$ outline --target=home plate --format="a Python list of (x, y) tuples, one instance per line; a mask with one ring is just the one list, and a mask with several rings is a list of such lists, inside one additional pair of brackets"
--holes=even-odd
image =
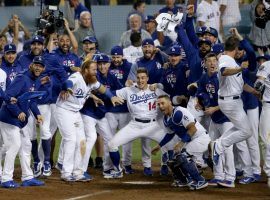
[(122, 182), (125, 184), (141, 185), (149, 185), (154, 184), (154, 182), (146, 181), (134, 181), (130, 182)]

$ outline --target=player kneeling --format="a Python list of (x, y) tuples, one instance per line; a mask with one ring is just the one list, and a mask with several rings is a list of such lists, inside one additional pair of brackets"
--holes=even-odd
[[(194, 158), (198, 160), (202, 159), (203, 154), (207, 149), (208, 143), (210, 142), (210, 138), (206, 131), (202, 126), (192, 115), (187, 109), (180, 106), (173, 107), (170, 99), (168, 95), (163, 95), (158, 97), (158, 105), (159, 109), (163, 112), (164, 116), (163, 122), (168, 132), (158, 145), (151, 150), (154, 155), (160, 148), (166, 144), (176, 135), (182, 140), (176, 144), (174, 149), (175, 151), (175, 155), (173, 161), (170, 161), (169, 165), (174, 175), (175, 180), (173, 186), (181, 187), (188, 186), (192, 190), (198, 190), (204, 188), (208, 186), (208, 184), (204, 177), (200, 175), (195, 162)], [(181, 147), (183, 149), (180, 151)]]

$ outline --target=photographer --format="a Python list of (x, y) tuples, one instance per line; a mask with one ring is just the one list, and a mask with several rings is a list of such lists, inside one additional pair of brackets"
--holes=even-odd
[(269, 6), (267, 11), (266, 6), (269, 5), (269, 0), (264, 1), (260, 0), (254, 0), (251, 5), (250, 13), (252, 24), (251, 31), (249, 35), (249, 37), (252, 43), (255, 50), (262, 49), (265, 53), (270, 46), (270, 23), (267, 16), (268, 16), (270, 17), (269, 14), (267, 15), (267, 12), (270, 12)]

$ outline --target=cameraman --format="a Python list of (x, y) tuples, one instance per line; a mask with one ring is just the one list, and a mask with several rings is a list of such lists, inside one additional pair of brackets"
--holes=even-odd
[[(270, 46), (270, 23), (267, 19), (266, 10), (266, 6), (264, 6), (269, 4), (270, 3), (266, 3), (270, 0), (268, 0), (265, 2), (261, 0), (254, 0), (251, 5), (250, 13), (252, 24), (251, 31), (249, 35), (249, 37), (252, 43), (255, 50), (262, 49), (265, 53)], [(270, 10), (267, 11), (270, 12)], [(265, 19), (263, 20), (260, 19)]]

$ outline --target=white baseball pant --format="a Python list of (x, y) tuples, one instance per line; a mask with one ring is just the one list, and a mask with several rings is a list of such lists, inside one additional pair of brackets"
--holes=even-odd
[(1, 134), (1, 129), (0, 132), (0, 182), (2, 178), (2, 161), (4, 153), (3, 142), (3, 140)]
[(251, 160), (247, 144), (246, 140), (243, 141), (235, 144), (234, 143), (233, 150), (235, 159), (235, 168), (240, 171), (243, 170), (243, 173), (244, 177), (253, 177), (252, 169), (251, 165), (252, 166)]
[[(53, 137), (56, 132), (57, 128), (57, 125), (54, 113), (55, 113), (56, 105), (57, 104), (47, 104), (45, 105), (40, 105), (39, 108), (40, 111), (42, 116), (44, 117), (44, 121), (49, 121), (45, 124), (45, 126), (43, 122), (44, 132), (45, 133), (47, 133), (48, 133), (48, 134), (44, 134), (43, 138), (40, 139), (45, 139), (45, 140)], [(43, 163), (44, 159), (44, 155), (42, 147), (41, 142), (39, 143), (38, 152), (39, 158), (42, 163)], [(59, 155), (62, 155), (60, 156), (59, 156), (61, 161), (60, 163), (62, 164), (63, 157), (62, 154), (62, 145), (60, 145), (59, 148)], [(51, 136), (49, 138), (49, 136), (49, 132)], [(47, 116), (44, 116), (48, 114), (48, 118)], [(43, 133), (41, 133), (41, 137), (43, 134)], [(44, 109), (44, 114), (43, 112)], [(45, 108), (46, 106), (46, 110)], [(49, 128), (48, 126), (49, 124)], [(41, 132), (43, 132), (42, 130)]]
[(259, 126), (260, 134), (261, 138), (265, 145), (265, 152), (262, 153), (266, 154), (264, 156), (264, 164), (263, 168), (267, 176), (270, 177), (270, 121), (269, 123), (270, 115), (270, 103), (264, 102), (263, 101), (262, 111), (261, 113)]
[[(38, 107), (43, 118), (43, 123), (39, 125), (40, 131), (40, 140), (38, 148), (38, 153), (41, 164), (42, 163), (44, 162), (44, 155), (42, 147), (41, 140), (47, 140), (51, 138), (52, 136), (50, 129), (51, 113), (50, 105), (49, 104), (45, 104), (43, 105), (38, 105)], [(33, 134), (31, 140), (36, 140), (37, 138), (37, 132), (35, 128), (33, 130)], [(35, 127), (35, 124), (34, 125)]]
[(83, 168), (86, 172), (88, 165), (89, 160), (92, 150), (97, 138), (97, 131), (103, 137), (104, 143), (104, 153), (103, 166), (103, 170), (106, 171), (113, 168), (113, 164), (112, 163), (109, 155), (108, 142), (112, 139), (113, 135), (112, 131), (106, 118), (98, 119), (98, 120), (89, 116), (81, 114), (82, 116), (83, 121), (85, 130), (86, 144), (86, 154), (84, 158), (83, 159)]
[[(225, 136), (225, 135), (217, 140), (216, 141), (216, 150), (218, 154), (220, 154), (225, 151), (225, 149), (236, 143), (243, 141), (247, 139), (252, 136), (251, 128), (249, 124), (249, 120), (246, 113), (243, 108), (243, 103), (241, 99), (233, 99), (228, 97), (223, 100), (219, 98), (218, 102), (220, 109), (228, 118), (233, 124), (235, 128), (240, 131), (233, 131), (229, 133), (231, 134)], [(249, 142), (248, 145), (249, 147)]]
[[(235, 179), (236, 170), (235, 172), (234, 162), (233, 147), (234, 146), (230, 146), (223, 152), (225, 153), (220, 155), (220, 162), (218, 162), (218, 165), (214, 166), (213, 170), (215, 179), (233, 181), (234, 183)], [(209, 128), (209, 135), (212, 141), (214, 141), (221, 137), (222, 137), (223, 134), (227, 135), (227, 132), (231, 131), (234, 125), (230, 122), (225, 122), (220, 124), (216, 123), (211, 120)]]
[(75, 112), (64, 109), (60, 107), (56, 107), (55, 118), (56, 116), (57, 125), (62, 136), (63, 150), (63, 167), (61, 173), (61, 178), (66, 178), (72, 175), (76, 177), (82, 176), (84, 172), (82, 166), (82, 162), (86, 152), (86, 144), (85, 139), (84, 126), (80, 112)]
[[(129, 123), (130, 119), (130, 114), (128, 113), (114, 113), (108, 112), (110, 113), (106, 113), (105, 117), (106, 117), (108, 121), (112, 131), (114, 135), (117, 134), (117, 130), (121, 129)], [(150, 143), (151, 145), (151, 140), (147, 138), (141, 138), (142, 159), (143, 166), (146, 167), (150, 167), (151, 165), (151, 148)], [(122, 162), (123, 166), (127, 166), (131, 165), (132, 159), (132, 141), (128, 143), (123, 145), (122, 148)]]
[(30, 136), (28, 130), (27, 125), (22, 129), (16, 126), (0, 122), (2, 138), (3, 138), (5, 155), (3, 170), (2, 178), (2, 182), (10, 181), (13, 180), (13, 175), (16, 155), (19, 153), (20, 162), (22, 171), (22, 175), (21, 180), (23, 181), (28, 180), (33, 178), (33, 172), (30, 166), (31, 158), (31, 149), (32, 145), (30, 140)]
[[(146, 123), (138, 122), (132, 119), (125, 127), (118, 131), (118, 132), (112, 139), (109, 143), (109, 146), (110, 152), (114, 152), (118, 150), (118, 147), (122, 145), (132, 141), (138, 138), (142, 138), (143, 137), (151, 139), (159, 143), (164, 137), (166, 135), (166, 131), (159, 125), (157, 121), (152, 121), (148, 123)], [(172, 150), (174, 146), (174, 142), (172, 139), (171, 141), (161, 148), (162, 153), (164, 153), (168, 151), (168, 150)]]
[(252, 164), (252, 168), (253, 174), (261, 174), (260, 159), (260, 150), (259, 146), (258, 137), (259, 115), (259, 111), (258, 107), (256, 108), (247, 110), (247, 114), (249, 121), (250, 126), (251, 126), (252, 135), (249, 139), (248, 137), (248, 142), (249, 152)]

